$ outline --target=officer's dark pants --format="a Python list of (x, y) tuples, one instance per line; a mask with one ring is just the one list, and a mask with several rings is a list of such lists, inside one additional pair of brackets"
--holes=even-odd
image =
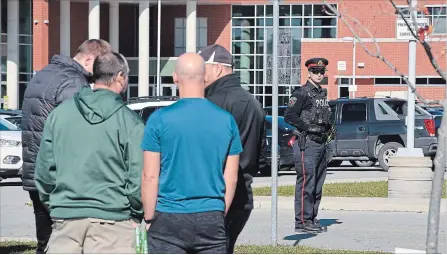
[(294, 142), (295, 169), (297, 173), (297, 177), (295, 193), (295, 223), (296, 227), (305, 222), (312, 221), (317, 217), (319, 205), (321, 201), (323, 185), (326, 177), (327, 168), (326, 151), (326, 145), (318, 143), (309, 139), (307, 139), (305, 146), (305, 150), (301, 152), (298, 140)]

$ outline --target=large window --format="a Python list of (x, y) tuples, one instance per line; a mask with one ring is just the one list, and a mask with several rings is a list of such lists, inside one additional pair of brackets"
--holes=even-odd
[[(436, 35), (442, 34), (446, 34), (446, 7), (444, 6), (428, 6), (427, 9), (428, 9), (429, 15), (425, 15), (420, 11), (417, 12), (417, 17), (419, 18), (424, 17), (429, 18), (429, 21), (432, 26), (433, 24), (433, 34)], [(408, 6), (398, 6), (399, 9), (407, 20), (410, 22), (412, 22), (410, 18), (410, 12)]]
[[(177, 57), (186, 52), (186, 18), (175, 18), (175, 46), (174, 53)], [(196, 25), (197, 28), (196, 33), (197, 47), (196, 52), (203, 48), (207, 47), (207, 18), (201, 18), (197, 18)]]
[[(265, 106), (271, 106), (272, 85), (273, 39), (273, 5), (232, 5), (232, 52), (235, 62), (235, 72), (239, 77), (243, 85)], [(289, 97), (295, 86), (301, 85), (301, 38), (337, 38), (337, 18), (326, 14), (323, 10), (323, 4), (294, 4), (292, 5), (280, 5), (279, 16), (279, 24), (278, 69), (278, 79), (279, 105), (287, 105)]]
[[(24, 92), (27, 84), (31, 78), (33, 71), (32, 64), (33, 60), (32, 57), (33, 53), (32, 48), (33, 37), (32, 24), (32, 0), (19, 0), (19, 46), (18, 44), (19, 52), (19, 107), (21, 107)], [(7, 25), (8, 19), (7, 4), (8, 0), (1, 0), (1, 36), (0, 47), (1, 57), (0, 61), (1, 67), (1, 85), (0, 96), (3, 98), (6, 94), (7, 56)]]

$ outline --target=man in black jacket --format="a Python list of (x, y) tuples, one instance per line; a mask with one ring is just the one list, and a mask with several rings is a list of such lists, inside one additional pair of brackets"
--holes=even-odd
[(257, 174), (259, 169), (259, 160), (262, 144), (264, 124), (264, 113), (260, 104), (248, 91), (241, 87), (239, 78), (233, 72), (233, 59), (231, 55), (225, 48), (220, 45), (211, 45), (198, 52), (204, 58), (206, 65), (206, 73), (208, 80), (206, 84), (205, 97), (209, 100), (232, 114), (237, 123), (243, 147), (243, 151), (240, 155), (238, 181), (235, 195), (231, 206), (226, 216), (227, 233), (228, 253), (233, 253), (236, 240), (242, 230), (247, 222), (253, 208), (253, 195), (251, 185), (253, 176)]
[(35, 75), (28, 84), (26, 89), (22, 106), (23, 116), (22, 124), (23, 162), (23, 189), (29, 192), (33, 205), (36, 223), (36, 234), (38, 243), (36, 253), (40, 254), (45, 252), (46, 247), (52, 231), (52, 220), (47, 210), (41, 202), (35, 184), (34, 174), (36, 159), (39, 150), (44, 124), (50, 112), (65, 100), (72, 97), (76, 93), (83, 87), (91, 86), (89, 83), (92, 72), (94, 60), (99, 55), (112, 50), (110, 44), (103, 40), (92, 39), (86, 41), (78, 48), (76, 56), (72, 58), (60, 55), (54, 55), (49, 64)]

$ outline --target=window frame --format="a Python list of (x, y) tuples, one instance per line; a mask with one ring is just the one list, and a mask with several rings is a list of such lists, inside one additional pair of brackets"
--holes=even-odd
[[(425, 5), (429, 10), (433, 10), (436, 8), (440, 8), (441, 12), (445, 12), (445, 14), (442, 14), (442, 13), (438, 15), (439, 12), (435, 14), (430, 11), (428, 15), (424, 15), (421, 11), (417, 11), (417, 18), (423, 18), (425, 17), (429, 19), (429, 25), (433, 25), (436, 19), (437, 22), (437, 18), (446, 18), (447, 20), (447, 10), (445, 10), (447, 6), (447, 5), (439, 5), (433, 4), (435, 5)], [(397, 5), (396, 7), (401, 10), (403, 10), (406, 12), (408, 12), (409, 6), (407, 5)], [(447, 26), (446, 28), (446, 32), (440, 32), (442, 33), (436, 32), (434, 28), (432, 34), (432, 35), (436, 36), (443, 35), (447, 34)], [(402, 13), (405, 18), (409, 20), (406, 21), (412, 22), (411, 20), (411, 16), (409, 13)], [(402, 20), (402, 18), (397, 12), (396, 15), (398, 19)], [(441, 22), (439, 23), (444, 23), (445, 25), (445, 22)]]
[[(174, 56), (177, 57), (186, 52), (186, 18), (182, 17), (175, 17), (174, 20)], [(208, 17), (197, 17), (196, 24), (196, 52), (205, 47), (208, 46)], [(181, 31), (182, 33), (181, 45), (177, 45), (178, 39), (179, 41), (177, 31)], [(182, 23), (179, 26), (178, 23)], [(201, 43), (203, 39), (203, 44)]]
[[(363, 122), (367, 122), (368, 120), (368, 106), (367, 102), (345, 102), (347, 103), (342, 103), (340, 111), (340, 123), (343, 124), (356, 123)], [(365, 119), (363, 120), (349, 121), (345, 121), (343, 120), (344, 112), (344, 107), (347, 105), (357, 105), (359, 104), (363, 104), (365, 107)], [(357, 113), (356, 116), (358, 115)]]

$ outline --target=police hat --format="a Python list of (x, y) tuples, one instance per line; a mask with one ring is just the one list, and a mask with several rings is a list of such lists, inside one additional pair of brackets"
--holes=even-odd
[(328, 65), (328, 60), (324, 58), (311, 58), (305, 62), (305, 66), (309, 69), (307, 70), (325, 70), (327, 65)]

